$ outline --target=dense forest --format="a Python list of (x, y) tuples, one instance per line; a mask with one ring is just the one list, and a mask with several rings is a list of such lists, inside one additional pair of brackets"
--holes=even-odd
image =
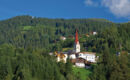
[[(68, 63), (65, 64), (61, 62), (59, 63), (56, 62), (55, 56), (49, 56), (48, 53), (50, 52), (59, 51), (63, 51), (63, 48), (73, 48), (74, 38), (73, 38), (76, 29), (78, 30), (80, 38), (79, 39), (81, 46), (81, 50), (84, 51), (89, 51), (96, 52), (98, 56), (100, 54), (100, 58), (97, 64), (92, 68), (92, 72), (87, 80), (129, 80), (130, 78), (130, 54), (129, 56), (130, 50), (130, 23), (114, 23), (104, 19), (54, 19), (40, 18), (28, 16), (16, 16), (16, 17), (6, 20), (0, 21), (0, 80), (81, 80), (80, 76), (76, 75), (74, 75), (71, 62), (68, 59)], [(61, 36), (65, 36), (67, 38), (65, 41), (61, 40), (60, 39)], [(95, 31), (99, 33), (97, 35), (93, 35), (89, 34), (92, 32)], [(119, 52), (122, 54), (119, 57), (115, 54)], [(86, 35), (87, 34), (91, 35), (88, 38)]]
[(59, 37), (62, 36), (74, 36), (75, 30), (76, 29), (78, 29), (80, 34), (85, 34), (92, 31), (101, 31), (103, 28), (108, 27), (112, 25), (112, 22), (106, 21), (108, 20), (98, 19), (80, 19), (82, 20), (74, 19), (70, 20), (60, 19), (55, 19), (37, 18), (29, 16), (18, 16), (4, 21), (0, 21), (0, 44), (6, 43), (11, 44), (17, 47), (26, 48), (30, 47), (30, 45), (33, 49), (38, 48), (49, 48), (54, 45), (49, 45), (52, 44), (56, 41), (58, 41)]

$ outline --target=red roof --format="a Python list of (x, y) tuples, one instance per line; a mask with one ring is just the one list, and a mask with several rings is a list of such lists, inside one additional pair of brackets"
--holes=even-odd
[(78, 38), (78, 31), (76, 29), (75, 40), (76, 45), (79, 41)]

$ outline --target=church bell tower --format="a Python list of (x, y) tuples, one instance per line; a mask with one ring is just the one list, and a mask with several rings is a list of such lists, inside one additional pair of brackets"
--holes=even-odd
[(75, 54), (76, 53), (80, 52), (80, 46), (78, 38), (78, 31), (76, 30), (75, 36), (75, 40), (74, 49)]

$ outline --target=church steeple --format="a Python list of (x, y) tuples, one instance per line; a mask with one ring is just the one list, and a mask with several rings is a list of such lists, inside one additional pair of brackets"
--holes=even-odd
[(74, 49), (75, 54), (76, 53), (80, 52), (80, 46), (78, 38), (78, 31), (76, 30), (75, 36), (75, 40)]
[(79, 43), (78, 36), (78, 31), (76, 29), (75, 38), (75, 42), (76, 44)]

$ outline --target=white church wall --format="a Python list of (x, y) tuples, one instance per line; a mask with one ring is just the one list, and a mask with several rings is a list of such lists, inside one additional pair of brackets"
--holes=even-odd
[(78, 43), (74, 45), (74, 52), (76, 53), (80, 52), (80, 46), (79, 41)]

